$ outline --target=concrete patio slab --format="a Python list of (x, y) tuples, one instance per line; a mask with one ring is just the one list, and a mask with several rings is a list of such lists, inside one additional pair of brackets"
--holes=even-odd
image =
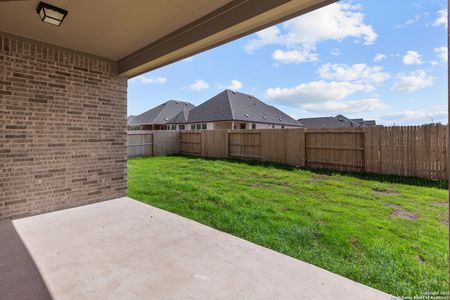
[(13, 221), (15, 227), (35, 262), (52, 296), (56, 299), (322, 299), (378, 299), (392, 299), (389, 295), (311, 265), (176, 215), (128, 198), (121, 198), (108, 201), (20, 219)]
[(0, 222), (0, 299), (27, 300), (25, 299), (44, 300), (52, 299), (32, 259), (10, 220), (4, 220)]

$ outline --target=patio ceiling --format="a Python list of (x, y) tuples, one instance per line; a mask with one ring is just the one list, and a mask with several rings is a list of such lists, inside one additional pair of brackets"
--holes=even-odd
[(334, 2), (335, 0), (193, 0), (186, 1), (182, 0), (153, 1), (143, 0), (124, 1), (120, 0), (49, 0), (45, 2), (67, 10), (68, 14), (60, 28), (41, 22), (36, 12), (39, 0), (21, 1), (0, 1), (0, 31), (117, 61), (118, 74), (131, 77), (192, 55), (293, 17)]

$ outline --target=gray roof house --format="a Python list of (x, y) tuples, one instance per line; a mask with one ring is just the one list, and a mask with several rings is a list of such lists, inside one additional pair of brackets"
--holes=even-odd
[(182, 124), (187, 122), (188, 121), (188, 117), (191, 110), (187, 110), (185, 109), (181, 111), (177, 114), (177, 115), (170, 120), (169, 119), (168, 123), (173, 124), (173, 123)]
[(127, 117), (127, 124), (129, 124), (135, 116), (136, 115), (131, 115)]
[(362, 127), (378, 126), (382, 126), (381, 125), (377, 125), (375, 120), (370, 120), (356, 119), (352, 119), (352, 121), (353, 121), (361, 125), (362, 125)]
[(157, 129), (166, 129), (168, 121), (179, 115), (187, 115), (187, 111), (188, 112), (196, 106), (188, 102), (179, 101), (175, 100), (170, 100), (149, 110), (141, 114), (136, 116), (132, 116), (128, 117), (128, 126), (132, 128), (145, 129), (150, 130)]
[(227, 89), (208, 100), (191, 110), (187, 112), (180, 113), (174, 118), (167, 123), (172, 124), (212, 123), (217, 126), (210, 126), (206, 129), (229, 129), (225, 123), (230, 121), (239, 124), (239, 128), (243, 128), (241, 124), (251, 124), (244, 128), (250, 128), (252, 123), (255, 129), (257, 123), (259, 128), (263, 128), (264, 123), (266, 128), (275, 127), (302, 127), (302, 124), (278, 109), (265, 103), (253, 96)]
[(304, 125), (305, 128), (357, 128), (364, 127), (377, 126), (375, 120), (363, 120), (362, 118), (356, 119), (350, 119), (340, 114), (336, 116), (309, 118), (304, 118), (297, 120)]

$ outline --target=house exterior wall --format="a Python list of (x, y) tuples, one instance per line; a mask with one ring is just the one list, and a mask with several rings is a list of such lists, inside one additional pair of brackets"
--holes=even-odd
[(232, 122), (217, 122), (213, 123), (209, 123), (213, 130), (214, 129), (232, 129)]
[(32, 41), (22, 39), (0, 33), (0, 219), (21, 217), (101, 201), (127, 195), (127, 173), (126, 168), (127, 152), (126, 143), (127, 79), (115, 76), (115, 63), (110, 61)]
[[(255, 124), (256, 128), (254, 129), (260, 129), (281, 128), (297, 128), (299, 127), (290, 126), (286, 126), (282, 127), (282, 125), (277, 125), (262, 123), (244, 122), (238, 121), (234, 121), (234, 127), (236, 128), (233, 128), (233, 122), (231, 121), (223, 121), (221, 122), (210, 122), (206, 123), (207, 125), (207, 130), (230, 129), (240, 129), (240, 125), (241, 123), (245, 123), (246, 125), (246, 129), (252, 129), (252, 124)], [(192, 124), (186, 124), (185, 129), (186, 130), (192, 130), (191, 127)], [(177, 130), (179, 130), (179, 125), (182, 125), (180, 124), (177, 125)]]
[(170, 125), (160, 124), (149, 124), (145, 125), (127, 125), (127, 130), (168, 130)]

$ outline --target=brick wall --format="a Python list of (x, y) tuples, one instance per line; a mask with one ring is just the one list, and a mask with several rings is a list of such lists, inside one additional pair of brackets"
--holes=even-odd
[(55, 47), (14, 37), (0, 33), (0, 218), (16, 218), (123, 196), (127, 195), (126, 160), (127, 153), (126, 142), (127, 80), (114, 75), (115, 63), (110, 61)]

